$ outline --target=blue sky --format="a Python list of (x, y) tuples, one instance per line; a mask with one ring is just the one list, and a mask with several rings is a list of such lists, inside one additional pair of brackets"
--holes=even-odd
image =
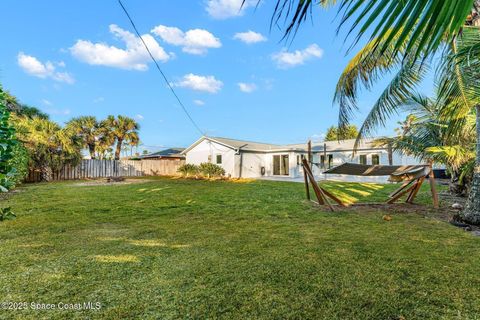
[[(138, 1), (123, 0), (144, 38), (152, 48), (162, 68), (198, 125), (209, 135), (276, 143), (296, 143), (320, 136), (337, 121), (338, 107), (331, 104), (337, 79), (351, 56), (347, 56), (343, 35), (336, 36), (336, 9), (314, 11), (313, 21), (304, 24), (292, 43), (281, 42), (282, 32), (276, 28), (270, 31), (269, 26), (274, 1), (266, 0), (256, 9), (251, 5), (240, 12), (236, 7), (241, 0)], [(63, 123), (74, 116), (95, 115), (100, 119), (110, 114), (123, 114), (136, 118), (141, 126), (141, 140), (148, 150), (155, 150), (161, 147), (187, 146), (198, 138), (199, 134), (187, 119), (139, 43), (125, 15), (115, 0), (89, 1), (44, 1), (2, 0), (0, 11), (6, 13), (0, 21), (2, 44), (0, 52), (0, 83), (24, 103), (35, 106), (50, 114), (53, 120)], [(359, 125), (387, 81), (386, 79), (370, 92), (364, 91), (360, 98), (360, 112), (353, 122)], [(386, 128), (380, 128), (377, 134), (392, 134), (397, 119), (392, 119)], [(431, 90), (428, 84), (421, 89), (428, 94)]]

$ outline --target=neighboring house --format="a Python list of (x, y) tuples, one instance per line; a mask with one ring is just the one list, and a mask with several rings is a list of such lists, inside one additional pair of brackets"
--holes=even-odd
[[(208, 162), (220, 165), (225, 169), (227, 175), (232, 177), (253, 178), (275, 176), (285, 176), (296, 178), (303, 175), (303, 171), (300, 160), (308, 154), (307, 144), (299, 144), (279, 145), (215, 137), (203, 136), (189, 147), (182, 152), (186, 159), (186, 163), (197, 164)], [(354, 139), (338, 142), (312, 143), (313, 170), (315, 175), (319, 176), (324, 169), (346, 162), (350, 162), (366, 164), (381, 164), (388, 165), (419, 164), (419, 161), (412, 157), (395, 152), (391, 152), (386, 148), (375, 147), (372, 143), (373, 139), (364, 141), (352, 158)]]
[(181, 153), (186, 149), (184, 148), (171, 148), (145, 155), (140, 156), (141, 159), (156, 159), (175, 160), (181, 160), (185, 159), (185, 156)]

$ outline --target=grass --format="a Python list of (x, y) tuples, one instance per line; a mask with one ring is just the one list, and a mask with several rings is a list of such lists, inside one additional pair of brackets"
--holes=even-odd
[[(144, 183), (106, 186), (80, 186), (75, 182), (28, 185), (1, 204), (13, 206), (18, 219), (0, 223), (0, 301), (48, 303), (101, 302), (101, 310), (8, 310), (0, 312), (0, 318), (94, 319), (253, 318), (389, 319), (478, 319), (480, 312), (480, 281), (478, 275), (480, 264), (480, 239), (437, 219), (413, 212), (394, 215), (389, 223), (381, 218), (386, 213), (377, 210), (357, 212), (351, 211), (330, 213), (305, 201), (303, 185), (298, 183), (257, 181), (245, 183), (153, 179)], [(397, 186), (348, 183), (330, 183), (325, 186), (345, 199), (370, 202), (382, 200)], [(420, 194), (420, 201), (426, 203), (430, 198), (425, 187)]]

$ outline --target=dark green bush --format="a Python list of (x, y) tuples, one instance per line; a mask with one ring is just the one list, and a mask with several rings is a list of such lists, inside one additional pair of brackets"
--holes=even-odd
[(5, 100), (5, 94), (0, 87), (0, 192), (6, 192), (15, 186), (15, 182), (17, 178), (17, 169), (13, 166), (14, 158), (14, 151), (18, 144), (18, 143), (15, 137), (15, 131), (9, 122), (10, 113), (7, 111)]
[(193, 175), (197, 175), (199, 172), (199, 167), (193, 164), (185, 164), (181, 166), (180, 166), (177, 171), (186, 177)]
[(201, 163), (199, 166), (199, 170), (202, 175), (208, 177), (208, 178), (213, 177), (220, 177), (225, 175), (225, 171), (221, 166), (211, 163)]

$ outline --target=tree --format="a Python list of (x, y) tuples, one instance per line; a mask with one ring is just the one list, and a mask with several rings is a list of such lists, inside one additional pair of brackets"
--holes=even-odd
[(459, 195), (464, 195), (467, 191), (473, 173), (471, 169), (475, 159), (475, 113), (471, 112), (462, 126), (457, 128), (454, 135), (449, 133), (450, 127), (456, 120), (448, 119), (442, 116), (442, 111), (447, 108), (445, 99), (438, 95), (432, 98), (428, 98), (418, 93), (413, 93), (403, 106), (405, 110), (410, 112), (405, 121), (400, 123), (401, 127), (397, 137), (376, 139), (376, 143), (383, 146), (389, 145), (394, 150), (398, 150), (422, 160), (427, 163), (439, 163), (445, 165), (451, 176), (451, 190)]
[[(335, 100), (340, 105), (339, 128), (347, 125), (357, 107), (357, 91), (361, 84), (368, 89), (380, 78), (393, 70), (397, 69), (393, 79), (375, 104), (361, 128), (359, 138), (375, 129), (376, 126), (384, 124), (386, 119), (394, 112), (423, 77), (433, 56), (438, 54), (442, 60), (439, 76), (442, 80), (441, 94), (450, 101), (443, 115), (453, 120), (448, 134), (453, 133), (465, 121), (466, 115), (475, 109), (477, 137), (476, 162), (472, 186), (463, 216), (465, 221), (475, 224), (480, 224), (480, 140), (480, 107), (479, 90), (480, 76), (478, 70), (473, 65), (479, 66), (480, 40), (478, 29), (474, 26), (479, 26), (480, 0), (445, 0), (441, 1), (427, 0), (320, 0), (322, 6), (338, 2), (341, 13), (341, 27), (348, 21), (352, 22), (348, 34), (357, 34), (353, 44), (370, 32), (370, 42), (354, 57), (345, 70), (337, 85)], [(271, 22), (277, 23), (283, 18), (288, 21), (285, 36), (296, 33), (317, 2), (312, 0), (278, 0)]]
[(37, 117), (30, 118), (23, 116), (13, 116), (12, 119), (17, 131), (18, 140), (24, 145), (28, 152), (32, 169), (41, 171), (41, 181), (50, 181), (52, 178), (53, 171), (59, 169), (66, 164), (71, 164), (76, 165), (81, 158), (81, 149), (82, 143), (53, 121)]
[(131, 145), (139, 143), (139, 137), (138, 135), (139, 125), (134, 119), (124, 116), (118, 115), (116, 119), (114, 116), (110, 115), (107, 119), (103, 121), (103, 125), (110, 130), (111, 134), (114, 138), (116, 143), (115, 150), (115, 159), (118, 160), (120, 159), (120, 154), (122, 150), (122, 146), (124, 142), (125, 142)]
[(101, 132), (100, 125), (94, 116), (80, 116), (82, 117), (73, 118), (67, 123), (66, 128), (71, 134), (75, 135), (79, 138), (83, 145), (83, 147), (88, 148), (91, 159), (96, 159), (96, 154), (95, 152), (98, 141), (99, 141)]
[(35, 116), (46, 119), (50, 118), (47, 114), (41, 111), (37, 108), (20, 103), (16, 97), (12, 95), (7, 91), (4, 91), (4, 97), (6, 105), (7, 110), (18, 115), (22, 115), (31, 118)]
[(327, 141), (334, 141), (350, 139), (355, 139), (358, 135), (358, 130), (356, 126), (354, 125), (348, 125), (342, 130), (344, 131), (339, 131), (338, 127), (334, 126), (328, 127), (327, 132), (324, 140)]
[(12, 160), (14, 159), (14, 151), (17, 144), (18, 143), (15, 137), (15, 129), (11, 125), (9, 121), (10, 113), (6, 110), (5, 95), (0, 86), (0, 159), (0, 192), (6, 192), (14, 186), (13, 179), (15, 175), (16, 169), (12, 164)]

